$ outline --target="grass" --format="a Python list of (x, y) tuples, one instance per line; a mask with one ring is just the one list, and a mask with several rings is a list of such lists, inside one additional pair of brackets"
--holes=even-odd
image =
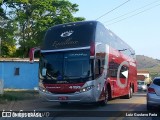
[(38, 96), (38, 92), (33, 90), (5, 90), (3, 95), (0, 95), (0, 103), (6, 103), (8, 101), (14, 101), (23, 100), (27, 100), (36, 99)]

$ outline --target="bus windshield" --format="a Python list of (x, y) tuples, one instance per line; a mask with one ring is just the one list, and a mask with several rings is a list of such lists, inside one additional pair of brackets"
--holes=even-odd
[[(59, 52), (55, 52), (43, 53), (41, 54), (40, 65), (40, 74), (41, 78), (48, 80), (52, 80), (57, 83), (64, 83), (60, 81), (66, 81), (70, 83), (71, 82), (77, 82), (77, 80), (83, 82), (87, 82), (85, 81), (89, 80), (92, 75), (91, 64), (90, 58), (89, 51), (85, 50), (86, 51), (82, 50), (84, 51), (75, 51)], [(44, 72), (45, 69), (45, 74)]]

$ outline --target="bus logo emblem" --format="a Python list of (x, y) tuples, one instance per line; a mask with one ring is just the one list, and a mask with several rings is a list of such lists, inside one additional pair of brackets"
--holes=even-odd
[(74, 31), (71, 30), (69, 31), (64, 32), (59, 36), (63, 37), (67, 37), (73, 34)]

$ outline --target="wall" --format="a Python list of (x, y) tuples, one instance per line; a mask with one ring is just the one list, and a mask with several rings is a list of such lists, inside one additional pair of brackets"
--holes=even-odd
[(38, 62), (34, 62), (33, 64), (29, 64), (31, 63), (24, 61), (26, 62), (22, 61), (0, 61), (0, 79), (3, 79), (4, 81), (4, 88), (17, 89), (35, 89), (33, 88), (38, 87)]
[(144, 79), (147, 84), (150, 83), (150, 78), (149, 73), (139, 73), (141, 72), (137, 73), (137, 75), (144, 75), (145, 79)]
[(143, 75), (148, 78), (149, 78), (149, 73), (137, 73), (137, 75)]

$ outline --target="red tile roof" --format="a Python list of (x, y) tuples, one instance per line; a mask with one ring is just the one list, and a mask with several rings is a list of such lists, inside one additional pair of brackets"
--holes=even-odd
[[(29, 58), (0, 58), (0, 61), (13, 62), (29, 62)], [(37, 59), (33, 60), (36, 61), (40, 61)]]
[(137, 80), (145, 80), (145, 76), (143, 75), (137, 75)]
[(137, 73), (149, 73), (149, 71), (145, 70), (138, 70)]

